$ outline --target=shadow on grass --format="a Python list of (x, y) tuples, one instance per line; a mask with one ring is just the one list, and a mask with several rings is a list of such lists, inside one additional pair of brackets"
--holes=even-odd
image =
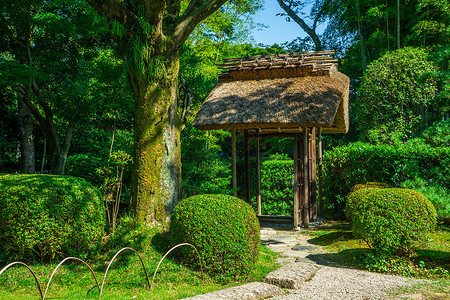
[(414, 261), (418, 262), (419, 261), (424, 261), (429, 265), (432, 267), (440, 267), (449, 271), (450, 273), (450, 252), (439, 251), (433, 250), (423, 250), (419, 249), (416, 251), (417, 255), (414, 259)]
[(327, 222), (322, 224), (316, 227), (314, 230), (318, 231), (323, 230), (330, 230), (347, 231), (351, 231), (350, 226), (348, 222), (336, 221), (329, 221)]
[(344, 250), (338, 253), (333, 253), (311, 254), (306, 257), (320, 265), (335, 267), (344, 268), (357, 269), (361, 269), (358, 263), (358, 258), (361, 257), (370, 250), (362, 248), (356, 249), (350, 249)]
[(332, 232), (313, 238), (308, 240), (308, 242), (315, 245), (326, 246), (335, 243), (339, 241), (347, 241), (352, 240), (354, 239), (353, 235), (351, 231), (335, 231), (337, 232)]

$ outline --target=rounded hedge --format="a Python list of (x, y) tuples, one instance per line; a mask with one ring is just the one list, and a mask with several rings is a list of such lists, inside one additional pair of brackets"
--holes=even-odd
[[(260, 250), (259, 222), (251, 206), (238, 198), (227, 195), (196, 195), (181, 201), (174, 210), (171, 218), (170, 229), (171, 239), (174, 245), (185, 242), (190, 243), (198, 249), (201, 257), (204, 271), (220, 282), (227, 282), (245, 277), (249, 274), (257, 260)], [(185, 262), (199, 268), (198, 257), (193, 249), (186, 247), (180, 251)]]
[(358, 190), (368, 188), (374, 188), (381, 189), (386, 188), (390, 188), (392, 187), (388, 184), (379, 182), (368, 182), (364, 184), (358, 184), (354, 186), (351, 190), (348, 195), (349, 196), (354, 192), (355, 192)]
[(425, 241), (427, 233), (435, 229), (436, 223), (436, 211), (433, 205), (420, 193), (413, 190), (398, 188), (367, 188), (357, 190), (350, 195), (346, 204), (346, 212), (351, 215), (350, 224), (355, 237), (360, 238), (367, 242), (370, 247), (374, 248), (376, 252), (387, 254), (398, 254), (403, 255), (411, 253), (419, 243)]
[(99, 192), (89, 183), (84, 179), (66, 176), (38, 175), (1, 175), (0, 180), (0, 248), (3, 258), (10, 260), (15, 259), (48, 260), (58, 254), (63, 256), (84, 254), (100, 240), (104, 232), (105, 220), (104, 206)]
[[(347, 200), (351, 195), (351, 194), (361, 189), (366, 189), (373, 188), (380, 189), (387, 188), (391, 188), (391, 186), (387, 184), (379, 182), (368, 182), (364, 184), (358, 184), (353, 187), (350, 191), (347, 196)], [(351, 211), (345, 209), (345, 214), (348, 220), (350, 221), (352, 216), (351, 215)]]

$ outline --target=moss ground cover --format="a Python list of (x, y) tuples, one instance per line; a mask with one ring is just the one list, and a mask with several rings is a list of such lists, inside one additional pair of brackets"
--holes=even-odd
[[(149, 292), (144, 272), (137, 256), (129, 252), (125, 252), (113, 263), (107, 276), (102, 299), (179, 299), (244, 283), (248, 281), (260, 281), (269, 272), (277, 268), (276, 259), (277, 255), (265, 247), (261, 247), (259, 259), (246, 280), (232, 282), (225, 286), (217, 283), (205, 274), (205, 281), (202, 282), (201, 274), (186, 267), (175, 260), (177, 253), (173, 252), (162, 263), (156, 277), (153, 289)], [(125, 219), (111, 238), (98, 251), (97, 255), (89, 261), (97, 276), (100, 284), (109, 261), (118, 250), (126, 246), (136, 249), (141, 255), (144, 261), (151, 280), (157, 265), (167, 249), (167, 236), (165, 228), (160, 228), (136, 225), (131, 219)], [(91, 274), (87, 269), (76, 263), (72, 263), (61, 267), (53, 279), (47, 295), (48, 299), (98, 299), (99, 294)], [(20, 267), (13, 267), (0, 276), (0, 299), (40, 299), (34, 279), (26, 268)], [(45, 286), (53, 270), (59, 261), (53, 263), (45, 264), (33, 264), (32, 268), (40, 279), (41, 285)]]

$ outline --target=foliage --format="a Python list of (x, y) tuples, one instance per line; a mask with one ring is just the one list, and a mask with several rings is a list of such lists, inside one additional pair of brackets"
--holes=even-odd
[[(270, 157), (276, 159), (270, 159), (263, 162), (261, 166), (261, 213), (264, 215), (292, 215), (293, 207), (293, 161), (285, 156), (281, 156), (278, 160), (276, 157)], [(256, 205), (254, 197), (253, 202), (253, 206)]]
[[(364, 184), (358, 184), (353, 187), (347, 196), (347, 200), (346, 204), (348, 202), (348, 198), (354, 193), (359, 190), (364, 189), (382, 189), (391, 188), (391, 186), (387, 184), (378, 182), (368, 182)], [(345, 210), (345, 212), (347, 219), (351, 221), (352, 217), (351, 211)]]
[(0, 19), (0, 35), (7, 40), (1, 46), (0, 66), (3, 82), (16, 90), (19, 101), (24, 103), (30, 110), (34, 120), (41, 128), (37, 135), (46, 139), (46, 152), (39, 146), (36, 150), (48, 155), (51, 166), (49, 171), (59, 174), (64, 174), (65, 159), (69, 150), (72, 133), (76, 124), (81, 120), (87, 118), (91, 114), (103, 109), (100, 95), (95, 92), (96, 81), (86, 75), (94, 70), (93, 61), (103, 51), (98, 47), (94, 51), (95, 41), (99, 42), (106, 30), (104, 22), (92, 23), (94, 11), (86, 2), (72, 1), (53, 1), (49, 3), (42, 1), (15, 1), (14, 3), (2, 2), (1, 6), (3, 13)]
[(420, 136), (424, 141), (425, 143), (434, 147), (450, 147), (450, 119), (437, 122), (433, 124), (422, 132)]
[(383, 189), (392, 187), (387, 184), (378, 182), (368, 182), (364, 184), (358, 184), (353, 187), (350, 192), (348, 196), (349, 196), (353, 193), (361, 189), (374, 188), (379, 188), (377, 189), (383, 188)]
[(385, 145), (374, 145), (358, 142), (324, 152), (323, 167), (324, 172), (323, 179), (324, 194), (325, 200), (324, 207), (329, 216), (336, 218), (344, 218), (343, 210), (345, 205), (345, 197), (355, 185), (364, 182), (377, 181), (394, 186), (398, 186), (409, 179), (421, 178), (445, 189), (450, 189), (450, 148), (436, 148), (421, 144), (411, 143), (404, 143), (393, 146)]
[(183, 196), (186, 198), (194, 195), (205, 194), (231, 194), (233, 191), (231, 187), (231, 179), (232, 175), (231, 162), (218, 155), (220, 148), (217, 144), (220, 134), (229, 135), (229, 133), (224, 131), (217, 131), (213, 133), (197, 130), (189, 124), (183, 132), (182, 154), (183, 190)]
[[(190, 269), (175, 259), (177, 255), (176, 250), (170, 253), (162, 262), (156, 275), (152, 289), (148, 290), (148, 285), (144, 270), (138, 257), (134, 252), (125, 250), (118, 256), (109, 269), (102, 296), (104, 300), (125, 299), (140, 299), (165, 300), (182, 299), (245, 283), (247, 279), (224, 286), (214, 281), (206, 273), (203, 279), (201, 273)], [(119, 250), (126, 246), (134, 248), (142, 257), (151, 281), (153, 273), (161, 259), (168, 249), (168, 242), (165, 238), (165, 228), (158, 226), (148, 226), (138, 222), (133, 218), (126, 216), (120, 220), (115, 233), (105, 238), (101, 248), (97, 255), (88, 261), (100, 282), (108, 263)], [(95, 282), (88, 268), (79, 263), (74, 262), (62, 265), (55, 274), (47, 294), (47, 298), (68, 299), (98, 299), (99, 295)], [(10, 268), (2, 274), (0, 282), (0, 299), (32, 299), (37, 298), (39, 294), (34, 279), (24, 266)], [(270, 250), (265, 246), (261, 246), (260, 250), (261, 254), (250, 276), (250, 281), (262, 281), (266, 274), (280, 266), (276, 261), (279, 254)], [(57, 261), (45, 264), (33, 263), (32, 268), (42, 282), (46, 282), (57, 265)]]
[(435, 184), (431, 181), (430, 183), (420, 178), (410, 179), (402, 183), (402, 187), (413, 189), (421, 193), (433, 204), (436, 209), (437, 213), (439, 219), (450, 220), (450, 190), (443, 187), (439, 185)]
[(427, 109), (436, 94), (436, 84), (432, 79), (420, 80), (421, 76), (436, 69), (428, 59), (428, 55), (425, 50), (418, 48), (405, 48), (386, 54), (369, 65), (362, 78), (356, 109), (356, 120), (358, 128), (363, 137), (367, 137), (374, 130), (380, 130), (382, 125), (387, 133), (398, 134), (400, 140), (404, 141), (416, 135), (427, 120)]
[[(259, 223), (251, 206), (236, 197), (225, 195), (197, 195), (181, 201), (174, 210), (171, 220), (170, 227), (171, 239), (173, 245), (185, 242), (190, 243), (198, 249), (202, 260), (204, 271), (223, 283), (247, 277), (258, 258), (260, 246)], [(183, 257), (186, 262), (198, 267), (198, 258), (193, 250), (189, 249), (183, 252)]]
[(115, 232), (119, 211), (119, 209), (122, 197), (123, 187), (124, 172), (128, 163), (132, 161), (131, 156), (123, 151), (116, 151), (111, 153), (108, 161), (108, 165), (105, 167), (97, 169), (97, 173), (103, 178), (102, 192), (103, 200), (105, 203), (109, 228), (111, 233)]
[(45, 260), (52, 259), (57, 255), (62, 256), (78, 254), (83, 256), (91, 248), (97, 244), (101, 238), (104, 231), (105, 221), (103, 204), (97, 190), (84, 180), (79, 178), (64, 176), (36, 175), (1, 175), (0, 180), (0, 215), (2, 259), (38, 259)]
[(388, 255), (397, 254), (401, 255), (410, 254), (418, 247), (417, 243), (425, 242), (427, 233), (433, 231), (436, 225), (436, 211), (433, 205), (419, 192), (407, 189), (391, 188), (386, 189), (380, 188), (364, 188), (356, 191), (349, 196), (346, 203), (346, 213), (351, 216), (350, 224), (355, 237), (363, 239), (372, 248), (380, 255), (384, 254)]
[(17, 104), (13, 99), (13, 91), (9, 88), (3, 85), (0, 85), (0, 101), (2, 104), (0, 107), (0, 114), (2, 117), (0, 120), (0, 173), (12, 173), (18, 170), (17, 151), (19, 137), (19, 133), (17, 129), (19, 125), (17, 115)]

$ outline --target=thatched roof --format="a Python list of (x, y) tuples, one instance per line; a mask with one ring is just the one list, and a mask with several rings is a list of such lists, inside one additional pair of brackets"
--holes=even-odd
[(330, 66), (318, 68), (309, 63), (303, 65), (299, 64), (292, 66), (280, 68), (261, 67), (252, 69), (241, 65), (236, 69), (226, 70), (226, 74), (210, 93), (200, 109), (194, 121), (194, 126), (200, 129), (245, 129), (258, 134), (285, 133), (293, 133), (300, 132), (302, 127), (321, 127), (323, 133), (344, 133), (348, 131), (348, 102), (349, 78), (336, 70), (335, 66)]

